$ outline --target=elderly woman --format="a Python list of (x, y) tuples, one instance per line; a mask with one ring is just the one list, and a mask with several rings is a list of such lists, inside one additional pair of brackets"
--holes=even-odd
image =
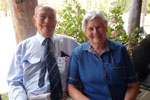
[[(82, 23), (82, 28), (89, 40), (89, 42), (84, 43), (79, 46), (73, 51), (70, 66), (70, 70), (68, 82), (68, 88), (69, 94), (73, 100), (133, 100), (136, 98), (138, 90), (138, 85), (136, 73), (135, 73), (129, 56), (126, 47), (120, 43), (110, 40), (106, 37), (107, 29), (107, 21), (103, 15), (103, 13), (99, 11), (89, 11), (85, 16)], [(81, 92), (77, 87), (81, 82), (82, 88)]]

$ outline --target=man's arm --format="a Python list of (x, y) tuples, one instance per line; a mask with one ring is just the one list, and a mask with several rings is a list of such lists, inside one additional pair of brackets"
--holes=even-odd
[(68, 84), (68, 92), (70, 97), (74, 100), (91, 100), (85, 96), (82, 92), (77, 89), (74, 85)]
[(128, 86), (127, 90), (125, 94), (125, 99), (123, 100), (135, 100), (136, 97), (138, 93), (139, 83), (130, 83), (132, 84), (128, 84)]
[(23, 80), (23, 69), (21, 65), (21, 59), (20, 50), (18, 50), (15, 54), (12, 60), (10, 68), (8, 72), (8, 74), (7, 79), (9, 88), (10, 88), (9, 92), (8, 96), (9, 94), (9, 99), (12, 100), (27, 100), (26, 93), (25, 89), (24, 91)]

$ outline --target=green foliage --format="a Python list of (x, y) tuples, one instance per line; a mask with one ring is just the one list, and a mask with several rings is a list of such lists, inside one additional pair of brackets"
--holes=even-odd
[(66, 5), (65, 3), (64, 8), (60, 14), (59, 13), (58, 20), (55, 32), (61, 34), (63, 34), (71, 36), (75, 38), (78, 42), (82, 43), (87, 41), (87, 39), (84, 32), (83, 32), (81, 28), (82, 22), (82, 20), (85, 14), (85, 9), (81, 9), (81, 7), (79, 3), (75, 0), (70, 1), (72, 2), (66, 2)]
[(117, 1), (113, 3), (115, 3), (119, 6), (121, 7), (122, 12), (128, 12), (129, 10), (130, 4), (130, 0), (115, 0)]
[(108, 25), (108, 29), (107, 36), (109, 39), (114, 40), (120, 42), (124, 44), (128, 41), (128, 37), (123, 27), (124, 21), (122, 19), (122, 13), (123, 15), (121, 8), (121, 6), (115, 6), (111, 8), (109, 12), (104, 14), (107, 18), (108, 22), (109, 21)]
[(47, 0), (39, 0), (43, 3), (47, 2)]
[(105, 11), (109, 9), (110, 5), (110, 4), (114, 3), (116, 3), (121, 6), (122, 11), (124, 12), (128, 12), (129, 10), (129, 6), (130, 0), (116, 0), (114, 1), (116, 2), (112, 2), (115, 0), (90, 0), (86, 0), (86, 10), (97, 9), (104, 9)]
[(139, 42), (140, 41), (145, 37), (142, 37), (141, 33), (140, 35), (139, 32), (140, 34), (140, 29), (139, 28), (135, 28), (134, 30), (128, 38), (128, 43), (127, 41), (128, 44), (127, 45), (132, 47), (133, 46), (137, 45)]
[[(88, 40), (81, 28), (82, 23), (81, 23), (83, 18), (85, 14), (85, 10), (83, 9), (81, 9), (80, 4), (75, 0), (70, 1), (72, 2), (66, 2), (66, 3), (63, 10), (62, 11), (59, 15), (58, 23), (57, 24), (56, 29), (56, 33), (58, 33), (68, 35), (74, 37), (78, 42), (82, 43), (87, 41)], [(126, 32), (123, 27), (124, 22), (122, 18), (123, 11), (122, 10), (122, 6), (119, 5), (115, 2), (114, 2), (108, 12), (105, 12), (104, 10), (104, 15), (107, 19), (109, 21), (108, 25), (108, 29), (107, 36), (109, 39), (114, 40), (120, 42), (126, 46), (133, 45), (137, 45), (135, 44), (139, 43), (137, 42), (143, 38), (139, 35), (139, 30), (138, 28), (133, 31), (132, 35), (128, 36)]]
[(1, 11), (5, 11), (9, 10), (9, 0), (0, 0), (0, 9)]
[(8, 93), (4, 94), (0, 94), (2, 100), (9, 100), (8, 97)]
[(150, 14), (150, 2), (147, 7), (147, 13)]
[(112, 40), (120, 42), (126, 46), (133, 46), (137, 44), (142, 38), (142, 36), (138, 33), (140, 32), (139, 28), (137, 28), (133, 31), (132, 35), (128, 36), (126, 32), (123, 27), (124, 22), (122, 18), (123, 11), (122, 10), (122, 6), (121, 6), (114, 2), (108, 13), (104, 13), (104, 14), (107, 18), (109, 22), (108, 24), (108, 28), (107, 37)]

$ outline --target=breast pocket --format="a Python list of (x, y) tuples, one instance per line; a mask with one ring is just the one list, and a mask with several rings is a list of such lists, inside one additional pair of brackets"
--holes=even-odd
[(66, 56), (64, 57), (58, 57), (56, 58), (58, 66), (60, 73), (64, 75), (68, 75), (69, 65), (69, 63), (70, 57)]
[(41, 60), (39, 56), (39, 58), (37, 57), (28, 57), (28, 59), (24, 60), (22, 65), (23, 65), (24, 72), (28, 72), (30, 70), (34, 70), (39, 69), (40, 63), (41, 65)]
[(118, 63), (114, 64), (110, 64), (111, 68), (110, 66), (111, 70), (112, 84), (115, 85), (122, 85), (126, 83), (126, 69), (127, 67), (120, 64), (116, 64)]
[(60, 73), (62, 83), (63, 89), (63, 91), (67, 91), (67, 86), (66, 88), (67, 84), (66, 86), (67, 80), (69, 69), (69, 64), (70, 60), (69, 62), (70, 58), (71, 57), (66, 56), (64, 57), (58, 57), (56, 58), (58, 66)]
[(35, 57), (31, 56), (33, 57), (28, 57), (28, 59), (24, 60), (22, 64), (24, 72), (23, 71), (24, 76), (24, 80), (28, 80), (33, 78), (37, 75), (35, 74), (38, 74), (41, 64), (41, 59), (37, 57)]

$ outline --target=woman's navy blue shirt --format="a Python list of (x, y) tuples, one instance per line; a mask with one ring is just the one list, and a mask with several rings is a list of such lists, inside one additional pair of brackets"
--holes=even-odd
[(76, 48), (74, 50), (72, 54), (70, 65), (70, 70), (69, 74), (68, 83), (74, 85), (78, 85), (80, 81), (82, 85), (82, 90), (85, 95), (92, 100), (124, 100), (126, 90), (129, 83), (136, 83), (137, 81), (137, 76), (133, 68), (133, 66), (130, 58), (127, 51), (126, 47), (120, 43), (107, 39), (106, 38), (108, 46), (109, 49), (104, 52), (101, 56), (99, 56), (91, 50), (90, 49), (90, 43), (88, 42), (82, 44)]

